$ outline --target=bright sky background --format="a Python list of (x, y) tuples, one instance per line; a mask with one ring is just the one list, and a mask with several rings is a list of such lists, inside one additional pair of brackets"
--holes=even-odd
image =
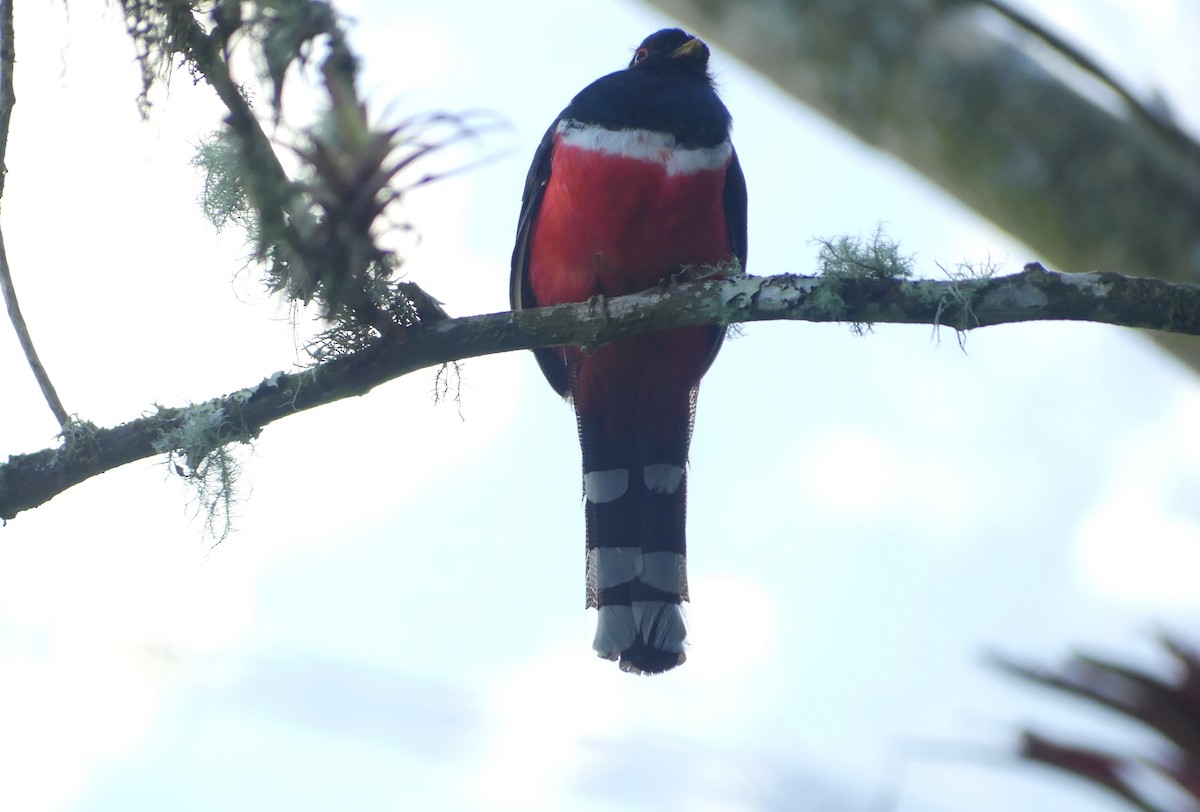
[[(980, 665), (985, 648), (1051, 662), (1076, 645), (1155, 665), (1150, 634), (1163, 625), (1200, 640), (1200, 390), (1195, 375), (1131, 332), (1089, 324), (995, 327), (970, 336), (963, 354), (952, 334), (886, 324), (860, 339), (842, 325), (754, 324), (728, 345), (702, 387), (690, 482), (691, 649), (687, 666), (655, 679), (630, 678), (588, 652), (593, 616), (583, 611), (583, 534), (575, 424), (524, 353), (466, 362), (461, 406), (432, 403), (432, 371), (270, 426), (245, 460), (247, 493), (233, 535), (214, 548), (182, 484), (154, 459), (93, 479), (0, 528), (0, 809), (28, 811), (189, 810), (868, 810), (880, 794), (899, 793), (894, 810), (1118, 810), (1107, 798), (1040, 772), (972, 760), (971, 749), (910, 757), (918, 740), (1005, 748), (1020, 723), (1138, 743), (1137, 733), (1010, 682)], [(76, 2), (17, 4), (17, 92), (3, 209), (4, 235), (23, 307), (38, 347), (68, 409), (101, 425), (238, 389), (301, 360), (284, 308), (261, 294), (236, 234), (214, 235), (195, 205), (201, 182), (188, 164), (195, 144), (221, 115), (207, 88), (178, 75), (147, 125), (136, 114), (138, 75), (115, 13)], [(672, 22), (633, 2), (430, 3), (417, 7), (365, 0), (350, 4), (374, 108), (395, 118), (430, 110), (491, 109), (512, 124), (460, 157), (498, 156), (484, 167), (414, 193), (409, 211), (422, 236), (405, 270), (457, 315), (505, 309), (508, 260), (524, 174), (540, 134), (573, 94), (597, 76), (622, 66), (643, 36)], [(716, 50), (715, 65), (750, 188), (751, 272), (812, 271), (815, 236), (870, 232), (881, 221), (932, 276), (936, 264), (993, 257), (1014, 270), (1036, 257), (888, 157), (861, 146)], [(1200, 10), (1186, 1), (1059, 0), (1045, 15), (1143, 92), (1158, 88), (1186, 122), (1200, 122), (1194, 37)], [(0, 454), (50, 445), (57, 429), (7, 329), (0, 329)]]

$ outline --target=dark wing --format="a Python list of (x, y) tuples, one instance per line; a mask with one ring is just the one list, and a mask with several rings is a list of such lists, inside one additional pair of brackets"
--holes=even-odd
[[(533, 227), (537, 219), (545, 189), (550, 178), (553, 148), (553, 133), (558, 123), (557, 119), (549, 128), (536, 152), (526, 180), (521, 211), (511, 266), (510, 289), (510, 303), (513, 310), (534, 308), (540, 306), (533, 293), (529, 277), (529, 254)], [(556, 392), (565, 397), (569, 394), (571, 376), (560, 349), (534, 349), (534, 354), (545, 377)]]
[[(728, 231), (731, 254), (738, 259), (741, 273), (745, 273), (747, 257), (747, 210), (748, 198), (744, 176), (735, 149), (726, 173), (722, 197), (726, 226)], [(714, 332), (714, 341), (712, 349), (704, 368), (706, 373), (719, 352), (727, 332), (725, 328), (715, 327)]]
[(723, 193), (723, 207), (730, 240), (731, 252), (739, 261), (742, 273), (746, 273), (747, 251), (747, 210), (748, 200), (746, 184), (737, 154), (734, 149), (726, 175)]

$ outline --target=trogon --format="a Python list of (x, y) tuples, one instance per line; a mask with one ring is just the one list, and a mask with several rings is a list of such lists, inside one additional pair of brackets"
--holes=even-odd
[[(690, 269), (745, 267), (747, 246), (747, 195), (744, 177), (730, 139), (731, 116), (714, 89), (707, 44), (681, 30), (669, 29), (652, 34), (638, 47), (627, 67), (587, 85), (553, 122), (537, 150), (526, 180), (512, 264), (511, 295), (513, 309), (602, 300), (662, 285)], [(725, 335), (724, 327), (691, 327), (664, 330), (607, 344), (589, 352), (574, 346), (533, 351), (550, 386), (574, 404), (582, 450), (586, 532), (587, 606), (599, 609), (594, 650), (630, 673), (660, 673), (683, 662), (686, 631), (680, 603), (687, 599), (685, 517), (688, 453), (700, 381), (717, 354)]]

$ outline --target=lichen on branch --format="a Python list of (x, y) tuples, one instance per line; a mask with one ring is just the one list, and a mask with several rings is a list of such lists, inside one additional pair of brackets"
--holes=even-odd
[[(168, 464), (172, 471), (192, 485), (198, 504), (198, 509), (205, 517), (205, 528), (215, 539), (222, 540), (231, 532), (234, 506), (238, 497), (238, 482), (241, 472), (241, 464), (236, 455), (235, 445), (248, 443), (257, 435), (230, 418), (222, 400), (213, 400), (175, 411), (152, 444), (156, 453), (166, 455)], [(249, 397), (250, 393), (240, 392), (227, 396), (234, 402)]]
[[(681, 326), (720, 325), (773, 320), (800, 320), (816, 322), (930, 324), (966, 331), (993, 325), (1034, 321), (1073, 320), (1200, 335), (1200, 291), (1199, 287), (1111, 273), (1061, 274), (1032, 263), (1021, 272), (1005, 276), (940, 280), (910, 280), (888, 277), (850, 278), (785, 275), (766, 277), (738, 276), (684, 282), (606, 301), (604, 309), (585, 303), (451, 319), (440, 312), (411, 326), (403, 341), (379, 341), (336, 355), (308, 369), (291, 373), (276, 372), (255, 386), (213, 400), (205, 407), (221, 417), (215, 437), (194, 447), (189, 464), (214, 441), (244, 441), (275, 420), (329, 402), (366, 393), (378, 385), (417, 370), (467, 358), (517, 350), (568, 345), (593, 347), (647, 332)], [(55, 448), (13, 457), (0, 466), (0, 518), (10, 518), (99, 473), (174, 447), (188, 460), (186, 424), (197, 417), (193, 407), (160, 410), (120, 426), (90, 431), (86, 456)]]

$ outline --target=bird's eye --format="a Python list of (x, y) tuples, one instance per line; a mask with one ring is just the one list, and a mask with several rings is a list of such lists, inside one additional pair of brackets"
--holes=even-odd
[(632, 60), (632, 64), (637, 64), (645, 60), (649, 55), (649, 50), (644, 47), (637, 49)]

